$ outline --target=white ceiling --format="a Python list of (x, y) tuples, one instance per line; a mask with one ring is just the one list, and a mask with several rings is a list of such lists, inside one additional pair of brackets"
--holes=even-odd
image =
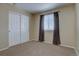
[(68, 4), (66, 3), (17, 3), (14, 5), (20, 8), (22, 8), (32, 13), (42, 12), (45, 11), (49, 10), (60, 7)]

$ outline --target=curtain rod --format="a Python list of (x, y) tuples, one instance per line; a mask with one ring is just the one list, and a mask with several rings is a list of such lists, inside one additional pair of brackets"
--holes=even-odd
[(51, 11), (43, 13), (39, 14), (41, 15), (47, 15), (51, 14), (55, 12), (61, 12), (59, 11)]

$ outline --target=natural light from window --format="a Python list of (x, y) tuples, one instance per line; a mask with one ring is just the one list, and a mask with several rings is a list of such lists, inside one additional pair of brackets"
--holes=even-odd
[(54, 14), (47, 14), (49, 15), (44, 15), (44, 30), (47, 31), (54, 30)]

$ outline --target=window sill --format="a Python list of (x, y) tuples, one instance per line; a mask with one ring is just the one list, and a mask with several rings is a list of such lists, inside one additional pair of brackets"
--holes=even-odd
[(53, 32), (55, 30), (45, 30), (45, 32)]

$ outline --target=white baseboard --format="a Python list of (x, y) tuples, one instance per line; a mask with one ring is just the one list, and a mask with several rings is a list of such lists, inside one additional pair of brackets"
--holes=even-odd
[(73, 48), (76, 53), (77, 56), (79, 56), (79, 55), (78, 51), (75, 47), (62, 44), (63, 45), (59, 45), (62, 46), (72, 48)]
[(9, 46), (1, 49), (0, 50), (1, 51), (5, 50), (9, 48)]
[(31, 40), (29, 41), (37, 41), (33, 39)]
[(38, 41), (40, 40), (33, 39), (30, 41)]
[(78, 57), (79, 55), (79, 54), (76, 48), (74, 48), (74, 49), (76, 53)]
[(75, 47), (63, 44), (59, 45), (62, 46), (71, 48), (75, 49)]

